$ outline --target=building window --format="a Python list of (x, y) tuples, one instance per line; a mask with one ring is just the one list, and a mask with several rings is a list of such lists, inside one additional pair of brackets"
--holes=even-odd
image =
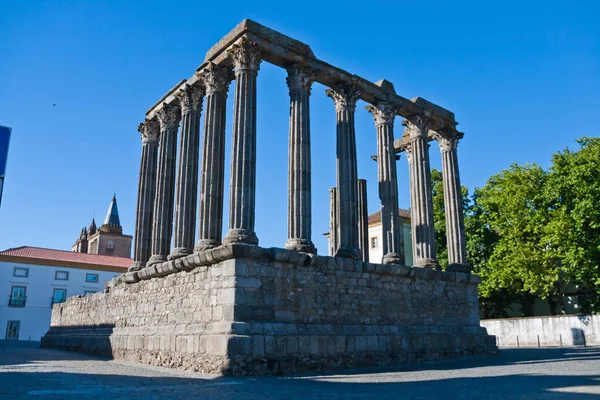
[(7, 327), (5, 339), (8, 340), (18, 340), (19, 336), (20, 321), (8, 321), (7, 323)]
[(68, 280), (69, 278), (69, 272), (65, 271), (55, 271), (55, 280)]
[(86, 282), (93, 283), (98, 283), (99, 277), (99, 275), (97, 274), (87, 273), (86, 276)]
[(26, 287), (22, 286), (13, 286), (11, 290), (11, 293), (9, 297), (9, 306), (12, 307), (24, 307), (26, 302)]
[(61, 303), (65, 301), (67, 296), (66, 295), (66, 289), (61, 289), (55, 288), (54, 291), (52, 300), (52, 304)]
[(371, 248), (374, 249), (378, 247), (378, 237), (376, 236), (371, 238)]
[(85, 296), (88, 296), (98, 292), (91, 290), (86, 290), (84, 293)]
[(29, 272), (29, 268), (15, 267), (14, 266), (13, 275), (15, 277), (24, 277), (24, 278), (28, 277)]

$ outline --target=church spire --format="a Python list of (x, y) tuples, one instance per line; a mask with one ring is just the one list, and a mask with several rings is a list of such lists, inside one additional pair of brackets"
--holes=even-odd
[(120, 222), (116, 198), (116, 193), (113, 197), (103, 224), (101, 225), (100, 230), (104, 232), (122, 233), (122, 228)]
[(91, 223), (88, 229), (88, 234), (91, 235), (95, 234), (97, 230), (97, 227), (95, 222), (95, 218), (93, 218)]

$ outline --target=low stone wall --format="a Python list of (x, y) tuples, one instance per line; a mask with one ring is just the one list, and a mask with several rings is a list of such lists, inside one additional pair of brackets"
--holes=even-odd
[(42, 346), (61, 348), (158, 365), (220, 374), (281, 374), (311, 370), (324, 370), (436, 359), (455, 356), (493, 353), (497, 351), (494, 337), (489, 336), (479, 323), (477, 300), (478, 277), (464, 273), (439, 271), (395, 265), (370, 264), (357, 261), (310, 255), (282, 249), (263, 249), (257, 246), (229, 245), (211, 251), (210, 261), (199, 262), (198, 254), (178, 262), (179, 270), (173, 261), (139, 273), (126, 275), (109, 282), (104, 293), (72, 298), (54, 307), (50, 332), (42, 340)]
[(600, 315), (581, 315), (579, 316), (560, 316), (516, 318), (482, 320), (481, 325), (497, 338), (497, 342), (500, 347), (527, 347), (550, 346), (595, 345), (600, 345)]

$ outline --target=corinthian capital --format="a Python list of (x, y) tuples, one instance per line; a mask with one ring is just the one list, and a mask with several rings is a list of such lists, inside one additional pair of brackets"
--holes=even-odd
[(454, 132), (436, 132), (433, 137), (438, 141), (440, 148), (441, 153), (447, 152), (452, 150), (456, 150), (458, 144), (459, 136)]
[(376, 126), (383, 125), (389, 125), (393, 126), (394, 122), (395, 114), (393, 107), (390, 103), (384, 102), (380, 102), (375, 105), (368, 105), (365, 107), (369, 112), (373, 114), (374, 121)]
[(234, 79), (234, 75), (229, 67), (221, 66), (215, 64), (211, 62), (200, 72), (198, 74), (205, 86), (206, 94), (209, 94), (215, 92), (227, 92), (229, 87), (230, 82)]
[(339, 85), (332, 88), (326, 90), (326, 95), (333, 99), (335, 105), (336, 111), (345, 110), (354, 111), (355, 109), (356, 103), (360, 95), (360, 91), (354, 86), (346, 85)]
[(431, 125), (431, 121), (428, 117), (418, 114), (413, 116), (406, 119), (403, 123), (405, 125), (411, 140), (419, 137), (423, 137), (427, 138), (428, 132)]
[(138, 130), (140, 133), (144, 144), (148, 143), (152, 144), (158, 142), (159, 132), (160, 131), (158, 122), (155, 120), (146, 120), (138, 125)]
[(196, 86), (187, 85), (175, 94), (180, 104), (182, 113), (193, 111), (198, 111), (201, 109), (202, 99), (205, 93), (204, 89)]
[(170, 104), (165, 103), (161, 108), (156, 114), (158, 120), (160, 124), (160, 129), (169, 129), (176, 128), (179, 122), (181, 115), (178, 107)]
[(304, 91), (310, 95), (312, 83), (314, 82), (314, 78), (316, 74), (314, 70), (307, 68), (298, 67), (294, 65), (287, 68), (288, 75), (286, 79), (287, 84), (290, 92), (300, 91)]
[(236, 75), (240, 71), (247, 70), (257, 72), (261, 61), (261, 54), (256, 44), (249, 41), (245, 38), (242, 38), (242, 41), (238, 44), (233, 44), (227, 52), (231, 58), (234, 65)]

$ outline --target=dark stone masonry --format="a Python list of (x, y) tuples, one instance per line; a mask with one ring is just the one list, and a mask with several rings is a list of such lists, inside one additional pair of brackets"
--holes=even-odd
[(288, 250), (238, 244), (224, 246), (158, 265), (139, 282), (129, 284), (125, 280), (137, 280), (136, 271), (110, 281), (105, 292), (85, 297), (75, 297), (54, 306), (51, 329), (42, 341), (42, 345), (155, 365), (230, 375), (284, 374), (312, 370), (324, 370), (430, 360), (465, 355), (496, 353), (495, 338), (480, 327), (477, 306), (477, 276), (459, 272), (447, 272), (396, 265), (373, 264), (347, 259), (311, 255)]

